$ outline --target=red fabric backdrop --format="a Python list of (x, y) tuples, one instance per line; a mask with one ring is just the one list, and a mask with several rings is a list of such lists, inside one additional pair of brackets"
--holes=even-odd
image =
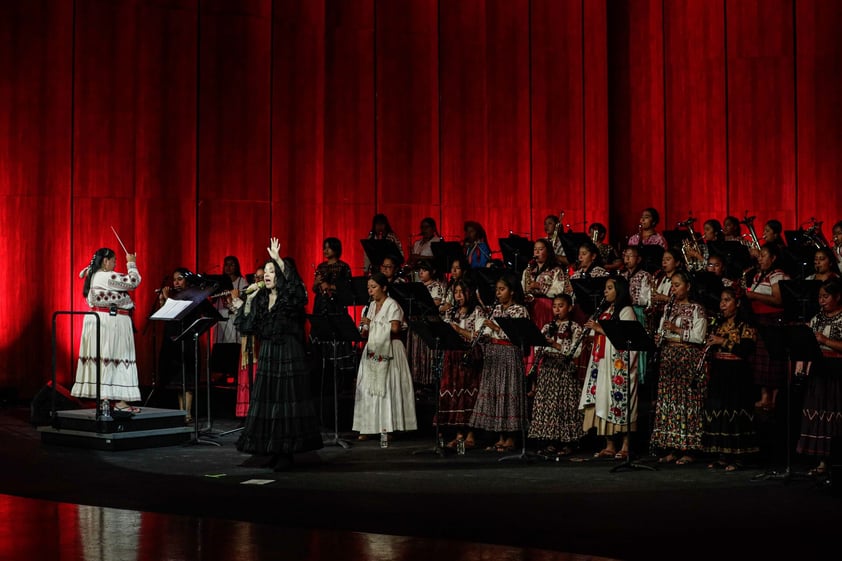
[[(246, 274), (263, 260), (269, 235), (278, 235), (309, 285), (325, 236), (342, 239), (347, 260), (359, 275), (363, 259), (360, 243), (375, 212), (386, 213), (407, 247), (422, 217), (432, 216), (447, 239), (461, 238), (463, 220), (478, 220), (487, 228), (493, 250), (510, 231), (536, 238), (546, 213), (565, 213), (564, 222), (578, 231), (594, 220), (608, 224), (615, 243), (634, 231), (641, 208), (653, 205), (663, 213), (662, 228), (671, 228), (691, 212), (701, 220), (749, 211), (761, 222), (778, 217), (789, 229), (813, 216), (829, 225), (840, 218), (838, 186), (842, 181), (842, 47), (835, 36), (842, 25), (842, 5), (832, 0), (655, 0), (596, 2), (585, 0), (323, 0), (312, 2), (293, 0), (80, 0), (61, 2), (17, 0), (0, 4), (0, 105), (9, 109), (0, 115), (0, 210), (4, 232), (0, 251), (10, 271), (0, 309), (0, 356), (7, 367), (0, 375), (0, 385), (31, 397), (49, 377), (52, 312), (85, 309), (77, 273), (98, 246), (118, 248), (111, 225), (137, 254), (144, 281), (136, 294), (139, 362), (144, 385), (153, 377), (156, 326), (147, 321), (156, 289), (175, 266), (219, 274), (224, 255), (237, 255)], [(72, 382), (79, 321), (64, 318), (58, 328), (60, 382)]]

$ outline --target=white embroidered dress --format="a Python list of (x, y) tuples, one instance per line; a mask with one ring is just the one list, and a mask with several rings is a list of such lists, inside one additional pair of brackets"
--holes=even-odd
[(363, 351), (357, 377), (355, 404), (352, 429), (363, 434), (386, 432), (415, 430), (417, 426), (413, 386), (406, 354), (402, 340), (391, 338), (391, 321), (403, 322), (403, 311), (394, 299), (387, 297), (378, 312), (375, 305), (370, 306), (366, 317), (370, 318), (368, 341)]
[[(141, 276), (135, 263), (131, 262), (127, 264), (127, 273), (112, 271), (98, 271), (92, 276), (87, 302), (91, 309), (95, 311), (100, 321), (100, 350), (101, 378), (100, 398), (130, 402), (140, 400), (140, 395), (132, 321), (127, 312), (135, 307), (128, 292), (135, 289), (141, 281)], [(71, 390), (73, 397), (96, 398), (97, 370), (97, 359), (96, 318), (92, 315), (85, 315), (77, 364), (76, 380)], [(118, 313), (111, 315), (107, 308), (114, 308)]]

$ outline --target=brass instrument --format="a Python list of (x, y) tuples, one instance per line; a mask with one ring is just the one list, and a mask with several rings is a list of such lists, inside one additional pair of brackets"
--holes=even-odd
[[(803, 232), (805, 236), (817, 249), (828, 248), (833, 248), (824, 235), (821, 228), (823, 223), (822, 221), (817, 221), (813, 216), (808, 221), (810, 225)], [(833, 255), (837, 255), (835, 251)]]
[(676, 227), (686, 227), (689, 234), (689, 239), (685, 238), (682, 243), (681, 251), (687, 264), (688, 269), (692, 271), (699, 271), (704, 269), (706, 264), (704, 254), (692, 225), (696, 220), (691, 214), (687, 220), (678, 223)]
[(745, 211), (744, 219), (739, 222), (747, 226), (748, 231), (751, 238), (751, 242), (750, 246), (759, 251), (761, 246), (753, 224), (756, 217), (754, 216), (748, 216), (748, 211)]

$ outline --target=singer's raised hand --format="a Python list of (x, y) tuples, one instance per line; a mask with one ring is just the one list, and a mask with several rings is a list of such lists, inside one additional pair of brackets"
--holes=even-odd
[(270, 240), (270, 246), (267, 250), (271, 258), (277, 262), (281, 262), (280, 251), (280, 243), (277, 237), (271, 237)]

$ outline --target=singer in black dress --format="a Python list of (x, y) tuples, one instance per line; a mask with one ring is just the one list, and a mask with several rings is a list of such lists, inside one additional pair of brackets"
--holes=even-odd
[(292, 463), (293, 454), (321, 448), (323, 444), (309, 385), (309, 372), (304, 354), (302, 320), (307, 299), (306, 289), (292, 262), (279, 258), (279, 243), (273, 237), (270, 249), (271, 258), (264, 266), (264, 288), (250, 294), (245, 303), (237, 296), (233, 302), (237, 312), (235, 323), (242, 334), (255, 334), (259, 341), (258, 366), (244, 429), (237, 443), (237, 449), (255, 456), (245, 464), (283, 469)]

